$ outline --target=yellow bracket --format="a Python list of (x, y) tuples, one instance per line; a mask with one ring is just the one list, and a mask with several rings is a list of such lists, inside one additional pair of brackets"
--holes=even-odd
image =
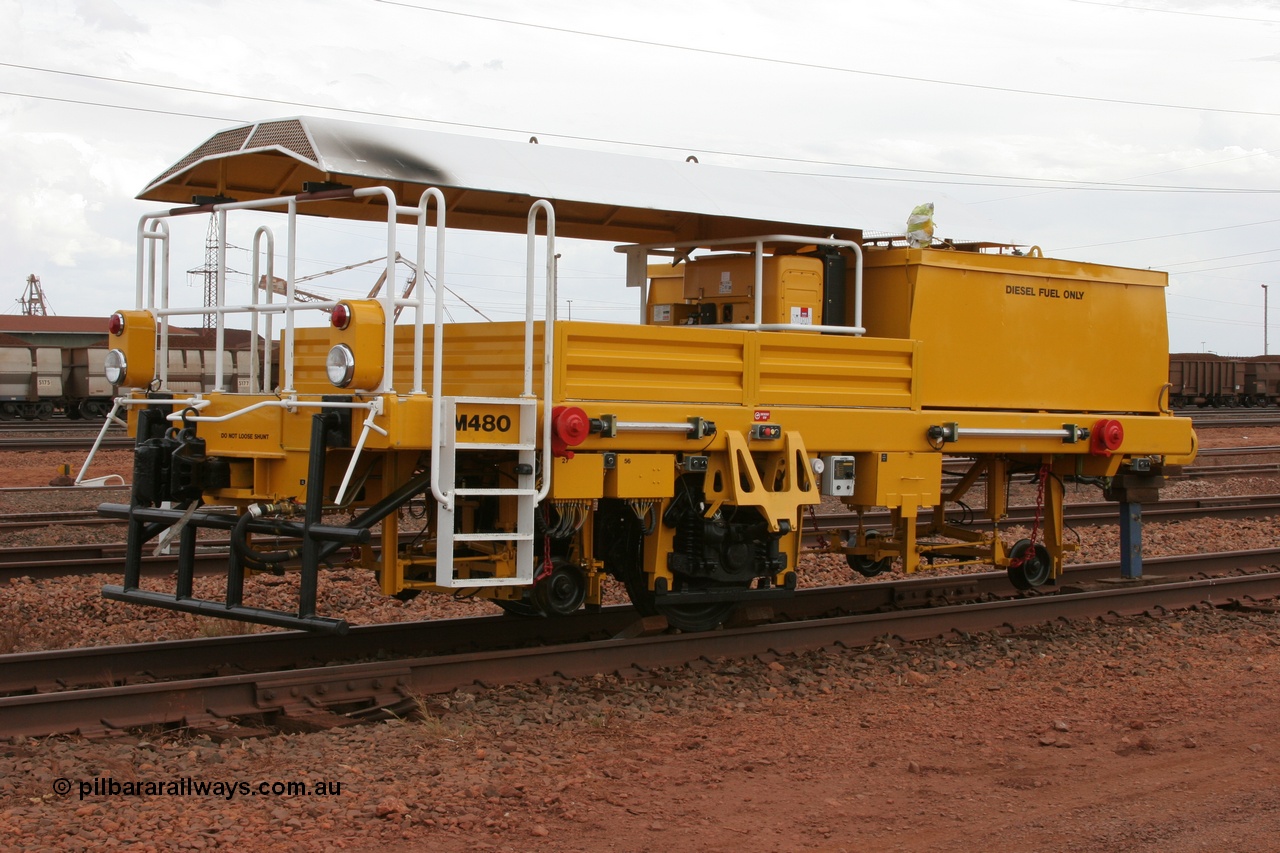
[(821, 500), (813, 475), (809, 459), (799, 432), (789, 431), (784, 434), (781, 450), (768, 450), (754, 455), (744, 435), (735, 431), (728, 431), (726, 453), (712, 455), (703, 489), (708, 501), (707, 517), (711, 516), (724, 504), (757, 507), (766, 519), (772, 533), (780, 532), (782, 520), (794, 525), (801, 506), (816, 504)]

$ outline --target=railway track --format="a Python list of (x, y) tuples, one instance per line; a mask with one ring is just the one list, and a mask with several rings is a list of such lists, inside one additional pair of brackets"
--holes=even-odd
[[(117, 572), (124, 557), (124, 544), (79, 545), (22, 547), (0, 550), (0, 583), (14, 576), (41, 579), (73, 575)], [(1213, 517), (1219, 518), (1271, 517), (1280, 514), (1280, 493), (1216, 498), (1197, 498), (1165, 501), (1144, 507), (1144, 518), (1149, 522)], [(100, 518), (94, 510), (0, 516), (0, 529), (52, 525), (72, 525), (123, 524), (117, 520)], [(1113, 524), (1118, 522), (1118, 505), (1110, 502), (1067, 504), (1063, 514), (1069, 525), (1078, 527)], [(831, 513), (816, 516), (816, 530), (809, 519), (803, 532), (805, 547), (814, 548), (821, 535), (856, 528), (858, 520), (854, 513)], [(209, 574), (225, 571), (227, 540), (207, 540), (197, 555), (198, 564), (207, 564)], [(150, 576), (165, 576), (176, 570), (176, 557), (163, 555), (144, 557), (143, 572)], [(1013, 506), (1003, 524), (1031, 525), (1035, 519), (1035, 506)], [(888, 524), (887, 512), (872, 512), (863, 517), (866, 526), (878, 528)], [(947, 512), (951, 521), (981, 527), (986, 523), (981, 520), (969, 520), (964, 510), (956, 509)], [(923, 510), (920, 519), (928, 520), (931, 511)], [(407, 540), (417, 536), (416, 531), (404, 533)]]
[[(54, 435), (14, 436), (0, 437), (0, 449), (21, 452), (37, 452), (55, 450), (80, 450), (87, 451), (92, 448), (97, 436), (95, 432), (94, 436), (68, 436)], [(110, 434), (103, 438), (100, 448), (107, 449), (132, 448), (135, 443), (134, 439), (124, 435)]]
[[(96, 434), (102, 427), (103, 420), (87, 421), (83, 419), (75, 420), (56, 415), (48, 420), (0, 419), (0, 433), (11, 432), (36, 431), (44, 432), (51, 431), (67, 431), (92, 432)], [(124, 429), (113, 425), (112, 431)]]
[(1280, 408), (1242, 408), (1244, 409), (1217, 410), (1185, 409), (1176, 411), (1177, 416), (1190, 417), (1196, 429), (1254, 426), (1264, 427), (1280, 425)]
[(1149, 559), (1148, 569), (1161, 575), (1142, 582), (1116, 582), (1117, 562), (1073, 567), (1055, 594), (1015, 596), (1003, 573), (922, 579), (808, 590), (770, 608), (748, 607), (734, 626), (704, 634), (667, 634), (664, 619), (640, 619), (630, 607), (615, 607), (558, 620), (494, 617), (356, 628), (344, 639), (287, 632), (189, 641), (0, 656), (0, 736), (41, 736), (70, 733), (99, 736), (146, 726), (183, 726), (221, 737), (323, 728), (376, 717), (390, 709), (410, 707), (423, 697), (478, 683), (490, 686), (611, 672), (641, 678), (652, 668), (677, 666), (701, 659), (791, 653), (835, 645), (858, 647), (889, 634), (904, 640), (1017, 628), (1059, 619), (1080, 619), (1270, 600), (1280, 593), (1280, 549)]

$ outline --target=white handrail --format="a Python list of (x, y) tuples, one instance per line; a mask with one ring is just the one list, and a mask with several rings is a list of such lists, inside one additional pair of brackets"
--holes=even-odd
[(524, 397), (532, 397), (533, 347), (534, 328), (533, 315), (535, 280), (534, 274), (536, 234), (536, 226), (539, 209), (546, 214), (546, 304), (544, 326), (543, 366), (543, 415), (542, 428), (543, 436), (542, 459), (543, 482), (535, 498), (535, 502), (541, 502), (549, 494), (552, 466), (552, 421), (553, 367), (556, 313), (555, 211), (551, 203), (545, 200), (538, 200), (532, 206), (528, 215), (527, 242), (525, 358)]
[[(286, 276), (286, 306), (294, 306), (296, 297), (295, 290), (296, 258), (297, 243), (296, 236), (297, 214), (297, 200), (290, 197), (287, 206), (287, 253)], [(295, 314), (293, 310), (285, 310), (285, 332), (280, 359), (283, 372), (281, 379), (281, 394), (291, 394), (295, 393), (294, 382)]]
[(382, 397), (376, 397), (368, 407), (368, 414), (364, 421), (360, 435), (352, 454), (350, 461), (335, 497), (334, 503), (339, 506), (344, 505), (346, 492), (370, 432), (374, 431), (385, 437), (389, 433), (374, 423), (375, 416), (382, 413)]
[(84, 477), (109, 429), (113, 422), (127, 428), (127, 423), (117, 418), (117, 413), (122, 406), (123, 398), (116, 398), (112, 408), (105, 419), (104, 423), (74, 481), (74, 485), (79, 486), (84, 482)]
[(422, 370), (423, 328), (425, 320), (426, 298), (426, 284), (424, 271), (427, 219), (430, 201), (435, 200), (436, 218), (436, 267), (435, 284), (436, 298), (434, 326), (432, 391), (434, 400), (440, 398), (441, 388), (444, 270), (446, 227), (446, 199), (439, 189), (432, 187), (424, 191), (419, 202), (417, 237), (417, 261), (415, 269), (417, 296), (415, 303), (414, 372), (412, 394), (422, 393)]
[(265, 275), (268, 286), (266, 290), (266, 302), (271, 304), (274, 291), (274, 235), (268, 226), (258, 226), (255, 232), (252, 245), (251, 312), (251, 331), (249, 351), (250, 369), (249, 388), (250, 392), (265, 392), (265, 386), (271, 374), (271, 365), (272, 317), (271, 313), (266, 313), (266, 344), (263, 355), (263, 364), (260, 383), (257, 353), (258, 348), (259, 310), (259, 256), (262, 237), (266, 237), (266, 271)]
[(222, 415), (215, 416), (185, 415), (186, 408), (204, 409), (212, 402), (196, 396), (185, 401), (167, 401), (145, 400), (140, 402), (151, 404), (158, 402), (187, 403), (181, 410), (172, 412), (165, 419), (174, 422), (188, 421), (198, 423), (222, 423), (263, 408), (282, 408), (286, 409), (311, 408), (333, 409), (337, 408), (360, 409), (380, 408), (380, 397), (368, 402), (343, 401), (301, 400), (296, 397), (260, 401)]
[[(454, 483), (444, 492), (440, 486), (441, 444), (446, 429), (452, 429), (453, 425), (446, 426), (442, 419), (445, 407), (441, 405), (443, 383), (444, 290), (438, 278), (435, 291), (433, 329), (432, 420), (432, 435), (430, 487), (433, 497), (451, 513), (453, 509)], [(425, 217), (419, 221), (419, 248), (425, 250)], [(438, 202), (437, 212), (439, 217), (438, 230), (443, 223), (444, 206)], [(425, 192), (420, 204), (424, 212), (427, 195)], [(420, 269), (422, 262), (422, 252), (420, 251), (418, 261)], [(425, 290), (420, 279), (419, 290)]]
[[(221, 306), (225, 303), (226, 277), (227, 229), (227, 211), (224, 209), (217, 212), (217, 258), (215, 280), (215, 306)], [(225, 320), (223, 312), (217, 312), (215, 316), (214, 391), (224, 391), (224, 364), (222, 356), (225, 350)]]
[[(170, 237), (168, 224), (154, 214), (147, 214), (140, 218), (137, 231), (137, 250), (135, 306), (137, 310), (154, 309), (156, 286), (156, 243), (160, 247), (162, 258), (160, 266), (162, 284), (161, 289), (162, 299), (167, 307), (169, 284), (168, 278), (170, 261)], [(160, 344), (153, 356), (153, 374), (159, 377), (162, 388), (167, 379), (167, 359), (161, 359), (160, 354), (168, 351), (168, 320), (162, 320), (160, 326)]]

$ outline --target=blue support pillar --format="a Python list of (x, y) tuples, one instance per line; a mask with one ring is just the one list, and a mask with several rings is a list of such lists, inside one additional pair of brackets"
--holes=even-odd
[(1121, 502), (1120, 507), (1121, 577), (1125, 579), (1137, 579), (1142, 577), (1142, 527), (1141, 504), (1134, 502)]

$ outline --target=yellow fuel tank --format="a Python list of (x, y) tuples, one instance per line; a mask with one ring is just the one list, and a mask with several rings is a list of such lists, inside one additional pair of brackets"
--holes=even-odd
[(1030, 256), (983, 254), (954, 250), (904, 249), (868, 250), (865, 257), (863, 309), (868, 336), (918, 340), (917, 391), (923, 408), (1158, 413), (1168, 372), (1168, 339), (1165, 318), (1166, 273)]

